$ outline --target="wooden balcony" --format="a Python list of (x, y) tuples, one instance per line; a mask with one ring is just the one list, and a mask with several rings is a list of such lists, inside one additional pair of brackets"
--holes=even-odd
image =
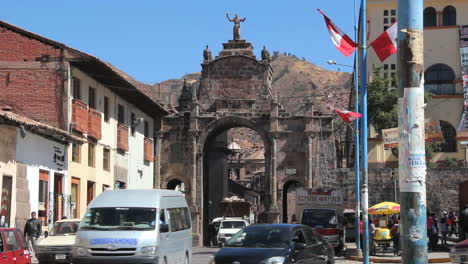
[(101, 113), (95, 110), (96, 109), (89, 108), (88, 127), (88, 137), (91, 137), (97, 140), (101, 139), (101, 122), (102, 116), (101, 118)]
[(88, 120), (89, 116), (88, 112), (87, 105), (79, 100), (75, 99), (73, 99), (72, 104), (72, 129), (82, 133), (87, 134), (88, 130)]
[(153, 141), (153, 140), (149, 138), (145, 138), (144, 141), (144, 161), (147, 161), (152, 162), (154, 158)]
[(120, 150), (127, 151), (129, 150), (129, 146), (128, 141), (129, 143), (128, 130), (128, 126), (125, 125), (121, 123), (118, 123), (117, 128), (117, 148)]

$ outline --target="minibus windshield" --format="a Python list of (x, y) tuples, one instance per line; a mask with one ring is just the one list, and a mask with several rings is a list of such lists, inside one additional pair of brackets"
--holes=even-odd
[(140, 208), (118, 207), (115, 208), (90, 208), (84, 217), (82, 225), (80, 227), (81, 230), (155, 230), (156, 208)]

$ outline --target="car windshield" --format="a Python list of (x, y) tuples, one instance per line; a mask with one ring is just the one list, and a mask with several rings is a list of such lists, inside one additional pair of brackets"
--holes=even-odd
[(65, 221), (67, 222), (62, 221), (60, 222), (55, 222), (52, 230), (50, 234), (52, 236), (69, 235), (74, 234), (76, 233), (80, 223), (77, 221)]
[(221, 228), (226, 229), (240, 229), (245, 227), (245, 222), (243, 221), (223, 221), (221, 224)]
[(269, 227), (254, 226), (245, 228), (238, 232), (230, 239), (225, 243), (225, 246), (230, 247), (259, 248), (282, 248), (287, 247), (290, 241), (289, 230), (285, 228)]
[(337, 222), (337, 218), (335, 210), (331, 209), (304, 209), (303, 213), (302, 218), (301, 224), (307, 225), (313, 228), (336, 228), (338, 223)]
[(88, 210), (84, 218), (80, 229), (85, 230), (93, 230), (91, 229), (100, 230), (155, 230), (156, 208), (139, 208), (119, 207), (117, 208), (92, 208)]

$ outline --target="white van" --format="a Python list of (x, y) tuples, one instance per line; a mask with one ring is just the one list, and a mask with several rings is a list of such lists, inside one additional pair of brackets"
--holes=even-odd
[(219, 245), (225, 242), (231, 238), (232, 236), (245, 227), (249, 225), (249, 223), (242, 218), (241, 217), (235, 218), (236, 217), (231, 217), (222, 220), (219, 226), (219, 230), (217, 236), (217, 240)]
[(115, 190), (102, 192), (98, 197), (89, 204), (88, 209), (80, 225), (76, 238), (75, 247), (73, 251), (73, 263), (78, 264), (82, 263), (97, 264), (103, 263), (168, 264), (187, 264), (191, 263), (192, 234), (190, 213), (184, 195), (178, 191), (166, 190)]

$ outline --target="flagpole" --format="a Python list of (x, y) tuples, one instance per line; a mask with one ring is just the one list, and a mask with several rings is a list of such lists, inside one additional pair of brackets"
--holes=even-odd
[[(361, 249), (360, 239), (358, 239), (360, 236), (360, 156), (359, 149), (360, 151), (359, 128), (359, 119), (356, 119), (354, 123), (355, 129), (355, 158), (354, 162), (355, 174), (355, 217), (356, 215), (355, 224), (356, 228), (355, 233), (356, 246), (358, 250)], [(354, 77), (355, 102), (355, 112), (359, 114), (359, 79), (358, 66), (359, 62), (357, 53), (355, 53), (354, 63), (353, 67), (354, 73)], [(359, 39), (358, 38), (358, 26), (355, 20), (355, 40)]]
[(361, 17), (360, 26), (360, 34), (359, 45), (361, 61), (361, 69), (360, 73), (361, 87), (361, 97), (362, 117), (361, 121), (362, 137), (362, 170), (363, 174), (362, 185), (362, 201), (363, 235), (363, 264), (369, 264), (369, 246), (368, 201), (368, 137), (367, 104), (367, 83), (366, 44), (366, 10), (367, 0), (361, 0), (360, 19)]

